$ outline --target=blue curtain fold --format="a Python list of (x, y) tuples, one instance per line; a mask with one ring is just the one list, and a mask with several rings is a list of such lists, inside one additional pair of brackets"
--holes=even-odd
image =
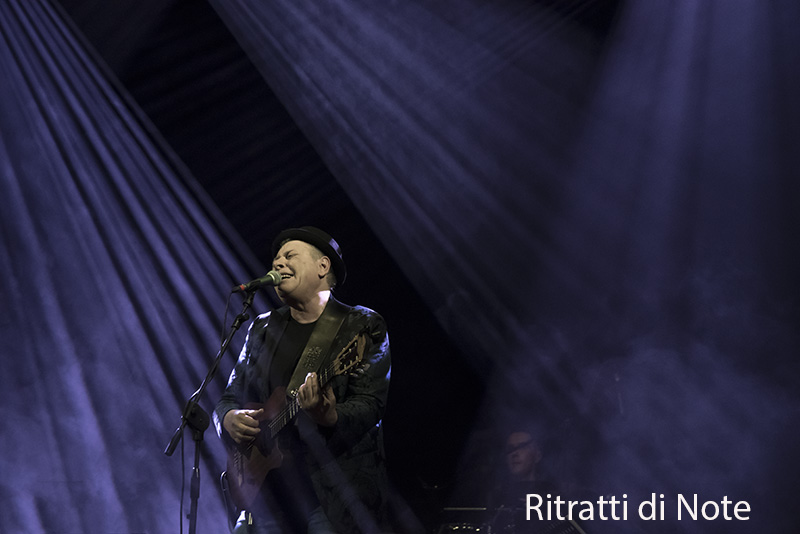
[[(2, 530), (12, 532), (178, 532), (183, 468), (180, 449), (170, 458), (163, 453), (179, 422), (184, 403), (205, 377), (219, 345), (228, 288), (263, 269), (187, 172), (61, 16), (48, 2), (11, 1), (0, 4), (0, 76), (3, 81), (0, 102), (0, 226), (3, 240), (0, 325), (4, 373), (0, 379), (0, 401), (4, 415), (0, 461)], [(212, 429), (203, 447), (204, 498), (200, 514), (201, 531), (227, 528), (215, 480), (225, 462)], [(227, 377), (217, 376), (200, 405), (210, 411)], [(195, 452), (190, 432), (185, 435), (188, 466)], [(230, 306), (237, 313), (240, 302), (236, 296)], [(236, 353), (224, 360), (230, 368)]]

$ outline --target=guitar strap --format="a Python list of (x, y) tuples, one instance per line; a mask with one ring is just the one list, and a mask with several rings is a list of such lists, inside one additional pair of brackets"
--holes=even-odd
[(308, 373), (318, 371), (321, 364), (330, 351), (331, 345), (343, 322), (348, 310), (347, 306), (337, 301), (331, 296), (316, 324), (296, 366), (291, 379), (287, 387), (287, 391), (292, 397), (296, 397), (297, 389), (305, 380)]

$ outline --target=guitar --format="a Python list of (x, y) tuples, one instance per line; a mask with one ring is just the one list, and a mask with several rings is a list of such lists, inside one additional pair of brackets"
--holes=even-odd
[[(260, 434), (250, 442), (243, 444), (235, 444), (227, 448), (228, 456), (227, 471), (222, 473), (221, 480), (222, 489), (229, 511), (247, 509), (252, 503), (270, 471), (279, 467), (283, 461), (283, 454), (277, 445), (276, 438), (279, 433), (300, 411), (299, 402), (295, 393), (287, 395), (286, 388), (276, 388), (265, 404), (253, 403), (245, 405), (246, 409), (264, 409), (263, 415), (259, 418), (261, 430)], [(361, 332), (352, 338), (331, 363), (318, 373), (320, 386), (324, 389), (335, 376), (362, 371), (366, 337), (365, 333)]]

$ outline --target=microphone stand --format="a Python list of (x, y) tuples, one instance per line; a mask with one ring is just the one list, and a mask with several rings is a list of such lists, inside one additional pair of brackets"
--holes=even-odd
[(173, 435), (165, 451), (166, 456), (172, 456), (187, 424), (192, 430), (192, 434), (195, 445), (195, 453), (190, 492), (191, 505), (189, 516), (189, 534), (195, 534), (196, 530), (197, 508), (199, 496), (200, 474), (199, 468), (200, 448), (204, 431), (209, 427), (209, 415), (198, 404), (199, 399), (216, 374), (222, 357), (228, 348), (235, 334), (241, 326), (249, 317), (247, 311), (252, 305), (257, 288), (248, 291), (243, 306), (242, 312), (234, 319), (229, 334), (224, 340), (218, 353), (209, 371), (198, 390), (191, 396), (187, 402), (181, 418), (181, 423)]

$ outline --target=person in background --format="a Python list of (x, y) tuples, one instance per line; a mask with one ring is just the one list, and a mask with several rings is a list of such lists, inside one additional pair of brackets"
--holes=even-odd
[(503, 452), (503, 472), (491, 495), (490, 506), (494, 513), (491, 523), (494, 532), (507, 533), (536, 533), (542, 525), (526, 520), (525, 511), (528, 493), (537, 493), (541, 495), (558, 493), (556, 485), (547, 478), (543, 477), (539, 466), (542, 459), (542, 449), (533, 432), (522, 429), (514, 429), (506, 434)]
[(510, 434), (507, 439), (505, 452), (508, 471), (513, 480), (523, 482), (535, 482), (537, 479), (537, 466), (541, 460), (542, 456), (541, 451), (539, 446), (532, 436), (528, 432), (516, 431)]

